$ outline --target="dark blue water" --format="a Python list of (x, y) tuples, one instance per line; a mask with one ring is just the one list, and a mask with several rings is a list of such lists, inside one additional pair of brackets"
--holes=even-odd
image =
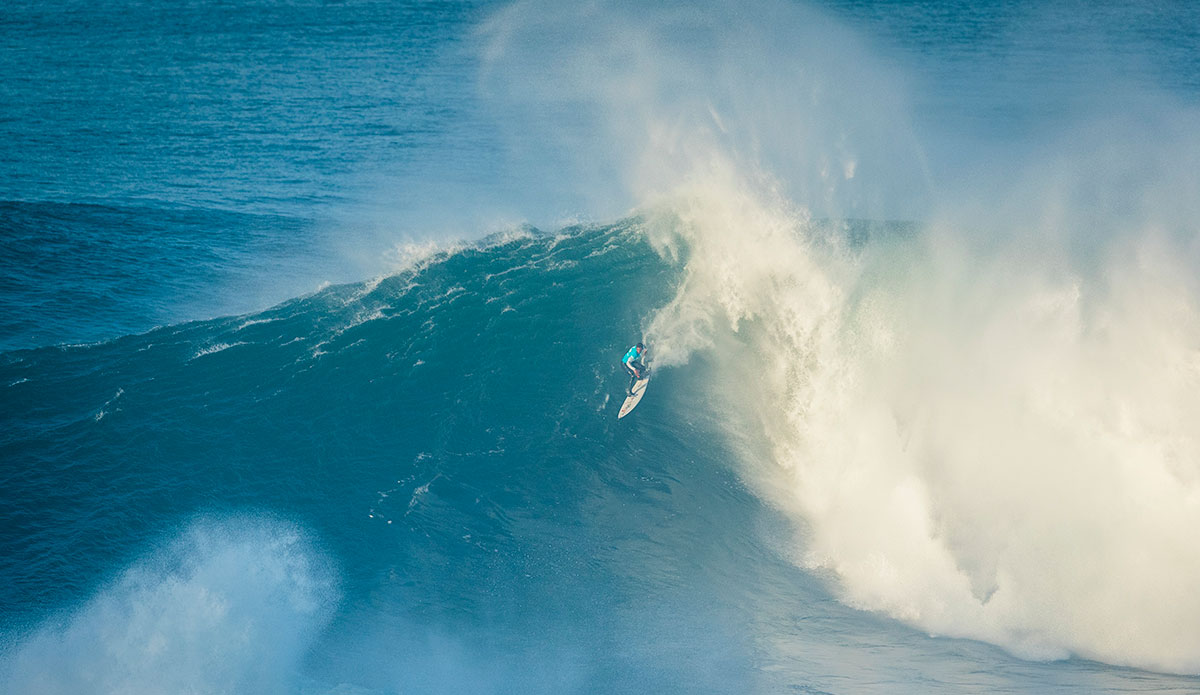
[[(0, 17), (0, 478), (0, 690), (17, 693), (798, 692), (1188, 692), (1200, 690), (1200, 610), (1188, 589), (1200, 575), (1188, 525), (1197, 518), (1195, 437), (1196, 233), (1200, 16), (1190, 7), (868, 2), (638, 7), (436, 2), (16, 3)], [(618, 357), (645, 335), (658, 363), (646, 398), (628, 419), (615, 419), (627, 380)]]

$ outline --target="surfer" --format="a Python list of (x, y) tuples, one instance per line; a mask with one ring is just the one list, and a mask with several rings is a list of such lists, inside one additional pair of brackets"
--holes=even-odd
[(638, 379), (644, 378), (650, 371), (640, 360), (647, 350), (644, 344), (640, 342), (628, 350), (622, 359), (622, 363), (631, 376), (631, 380), (629, 388), (627, 389), (628, 395), (633, 395), (633, 387), (636, 383)]

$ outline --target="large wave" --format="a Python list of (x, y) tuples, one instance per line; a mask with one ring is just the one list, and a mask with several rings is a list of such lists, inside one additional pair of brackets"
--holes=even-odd
[[(771, 679), (771, 667), (800, 662), (785, 684), (837, 682), (812, 654), (834, 661), (868, 642), (842, 639), (852, 630), (891, 631), (864, 688), (892, 692), (898, 664), (928, 648), (896, 624), (851, 625), (855, 611), (820, 605), (805, 573), (764, 556), (775, 529), (709, 459), (724, 457), (795, 525), (785, 555), (829, 582), (842, 601), (938, 634), (978, 638), (1038, 660), (1070, 654), (1167, 671), (1200, 672), (1200, 554), (1191, 538), (1200, 516), (1200, 446), (1193, 424), (1200, 413), (1200, 312), (1196, 112), (1149, 96), (1132, 119), (1090, 113), (1034, 160), (1011, 158), (954, 183), (925, 156), (901, 69), (880, 63), (861, 39), (816, 11), (780, 2), (650, 11), (590, 3), (581, 18), (550, 3), (517, 3), (487, 24), (484, 89), (501, 107), (527, 111), (530, 139), (571, 154), (556, 179), (635, 208), (630, 221), (548, 237), (524, 232), (475, 246), (415, 249), (403, 272), (363, 284), (333, 287), (258, 314), (175, 326), (102, 344), (4, 354), (10, 398), (3, 413), (24, 472), (7, 486), (13, 517), (64, 520), (9, 540), (9, 567), (20, 603), (96, 590), (80, 607), (8, 640), (0, 675), (16, 688), (69, 692), (87, 682), (131, 693), (173, 683), (216, 691), (295, 691), (317, 644), (327, 648), (328, 681), (390, 690), (415, 683), (433, 691), (528, 681), (558, 691), (609, 683), (632, 691), (694, 684), (726, 690)], [(143, 506), (152, 498), (165, 518), (216, 499), (225, 505), (266, 504), (302, 515), (346, 557), (347, 606), (338, 604), (340, 578), (296, 524), (247, 516), (204, 520), (97, 589), (93, 584), (154, 521)], [(651, 346), (658, 384), (633, 421), (610, 418), (623, 379), (616, 361), (640, 319)], [(108, 502), (126, 478), (135, 475), (138, 497)], [(826, 615), (829, 632), (796, 627), (811, 613)], [(47, 493), (68, 476), (87, 496)], [(55, 569), (47, 558), (70, 553), (85, 564)], [(728, 447), (707, 435), (720, 422)], [(782, 606), (807, 603), (801, 619)]]

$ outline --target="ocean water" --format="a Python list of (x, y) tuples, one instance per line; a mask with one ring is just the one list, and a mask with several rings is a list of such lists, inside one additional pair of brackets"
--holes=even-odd
[[(62, 2), (10, 2), (0, 19), (0, 501), (0, 691), (16, 693), (1091, 693), (1200, 693), (1200, 280), (1200, 11), (1187, 4), (892, 2), (609, 3), (497, 2)], [(644, 338), (655, 376), (637, 411), (615, 419), (627, 381), (619, 356)]]

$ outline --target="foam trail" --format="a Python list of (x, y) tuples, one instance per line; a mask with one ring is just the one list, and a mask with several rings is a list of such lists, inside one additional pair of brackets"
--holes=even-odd
[(196, 522), (168, 546), (135, 564), (73, 614), (49, 622), (8, 649), (0, 664), (0, 679), (7, 692), (52, 694), (59, 693), (283, 693), (296, 691), (296, 674), (303, 656), (330, 617), (338, 597), (335, 576), (297, 528), (281, 521), (250, 517)]

